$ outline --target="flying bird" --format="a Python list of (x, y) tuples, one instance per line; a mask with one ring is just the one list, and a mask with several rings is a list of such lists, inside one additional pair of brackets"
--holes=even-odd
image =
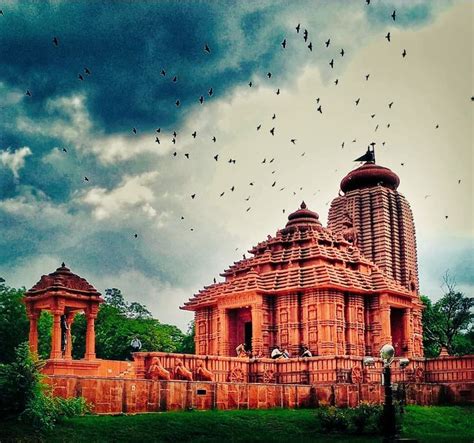
[(407, 54), (406, 49), (404, 49), (402, 53), (402, 57), (405, 58)]
[(280, 89), (278, 88), (276, 92), (276, 95), (280, 95)]
[(274, 181), (272, 185), (272, 187), (275, 187), (276, 183), (276, 181)]
[(212, 140), (215, 144), (216, 140), (216, 138), (217, 137), (213, 136)]
[(207, 43), (206, 43), (204, 47), (204, 51), (210, 54), (211, 52), (211, 51)]
[(138, 234), (136, 232), (134, 235), (134, 238), (138, 238)]
[(297, 143), (296, 142), (296, 139), (292, 139), (289, 141), (293, 144)]
[(312, 53), (312, 42), (310, 42), (308, 46), (309, 49)]
[(201, 95), (199, 99), (200, 104), (203, 104), (204, 99), (205, 98)]
[(320, 102), (320, 98), (319, 97), (316, 99), (316, 103), (319, 103)]
[(137, 131), (135, 127), (133, 129), (132, 127), (132, 132), (135, 134), (137, 134)]
[(389, 109), (391, 109), (394, 103), (393, 101), (388, 104)]
[(261, 125), (262, 124), (258, 125), (256, 129), (257, 129), (257, 131), (261, 129)]
[(175, 157), (177, 156), (177, 152), (175, 151), (173, 154), (174, 158)]
[(339, 80), (337, 79), (334, 81), (335, 85), (338, 85)]
[(360, 98), (358, 98), (355, 102), (356, 106), (359, 104), (360, 100)]
[(91, 71), (86, 67), (84, 69), (85, 74), (87, 75), (91, 75)]
[(230, 189), (232, 193), (235, 189), (235, 186), (233, 186), (230, 188)]
[(307, 29), (304, 29), (303, 37), (305, 42), (307, 41), (308, 37), (308, 33)]
[(160, 141), (158, 137), (156, 137), (155, 142), (159, 144), (160, 144)]
[(374, 118), (376, 114), (371, 114), (371, 118)]
[(268, 72), (267, 75), (268, 78), (271, 78), (272, 74), (271, 72)]
[(191, 197), (193, 199), (195, 199), (196, 195), (197, 194), (192, 194)]
[(193, 138), (196, 138), (197, 134), (197, 132), (195, 131), (191, 134)]
[(184, 154), (187, 159), (189, 159), (189, 153), (186, 153)]
[(284, 39), (281, 43), (282, 48), (285, 49), (286, 47), (286, 39)]
[(177, 82), (177, 76), (174, 76), (172, 80), (173, 82)]
[(28, 89), (25, 94), (27, 96), (31, 97), (32, 95), (30, 91)]
[(166, 74), (166, 71), (165, 70), (161, 70), (161, 73), (159, 73), (163, 76), (167, 75)]
[(322, 109), (321, 105), (317, 108), (317, 112), (318, 110), (322, 115)]
[(251, 80), (248, 84), (250, 88), (251, 87), (252, 87), (253, 84)]
[(88, 182), (89, 180), (87, 176), (86, 176), (83, 178), (85, 179), (83, 180)]
[(389, 31), (385, 37), (388, 41), (388, 42), (392, 41), (390, 40), (391, 36), (390, 38), (390, 33)]
[(332, 58), (330, 62), (329, 63), (329, 64), (331, 67), (332, 69), (334, 66), (334, 61)]
[(59, 44), (59, 41), (57, 37), (54, 37), (52, 40), (53, 44), (56, 46), (60, 45)]
[(330, 45), (330, 39), (329, 39), (325, 42), (326, 48)]
[(178, 108), (180, 105), (180, 100), (176, 100), (176, 101), (175, 103)]
[(272, 119), (276, 119), (276, 114), (273, 114)]
[(251, 208), (252, 207), (248, 207), (246, 211), (247, 212), (249, 212)]
[(221, 198), (225, 193), (226, 192), (222, 192), (220, 195)]
[(175, 130), (173, 133), (174, 138), (175, 137), (177, 137), (177, 134)]
[(78, 77), (82, 82), (84, 79), (84, 77), (80, 74), (79, 73)]
[(220, 155), (216, 154), (213, 158), (214, 158), (217, 163), (218, 160), (218, 156)]
[(208, 95), (211, 96), (213, 95), (213, 88), (211, 87), (208, 92)]
[(396, 18), (396, 10), (394, 10), (392, 14), (391, 15), (391, 16), (394, 22)]
[(299, 33), (300, 29), (300, 24), (298, 24), (295, 29), (296, 29), (296, 32)]
[(270, 131), (270, 132), (272, 135), (273, 136), (274, 136), (275, 128), (274, 126)]
[(366, 74), (365, 79), (366, 77), (366, 80), (367, 82), (370, 76), (370, 74)]
[(62, 148), (62, 151), (66, 153), (67, 153), (67, 149), (66, 148)]
[(344, 56), (345, 52), (343, 48), (342, 48), (340, 52), (340, 55), (343, 56)]
[(159, 128), (155, 131), (158, 133), (162, 132), (161, 131), (161, 128)]

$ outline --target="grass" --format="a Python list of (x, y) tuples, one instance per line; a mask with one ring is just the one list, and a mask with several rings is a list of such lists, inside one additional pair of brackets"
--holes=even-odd
[[(109, 441), (118, 442), (222, 442), (226, 443), (239, 442), (367, 442), (382, 441), (379, 437), (347, 435), (322, 434), (313, 409), (287, 410), (251, 410), (172, 412), (114, 416), (87, 416), (64, 420), (52, 431), (41, 435), (34, 432), (30, 426), (13, 419), (0, 421), (0, 442), (105, 442)], [(402, 437), (416, 438), (421, 442), (472, 442), (474, 438), (474, 428), (472, 424), (474, 417), (474, 406), (431, 407), (409, 406), (406, 410), (403, 427)]]

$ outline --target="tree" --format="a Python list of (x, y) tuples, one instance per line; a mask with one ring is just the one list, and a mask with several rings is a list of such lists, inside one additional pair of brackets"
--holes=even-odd
[(474, 351), (473, 332), (473, 326), (474, 314), (472, 310), (474, 306), (474, 299), (464, 296), (464, 294), (456, 290), (456, 285), (455, 280), (447, 272), (443, 278), (445, 290), (445, 293), (441, 299), (433, 304), (429, 298), (422, 296), (421, 299), (425, 306), (422, 316), (425, 353), (427, 357), (433, 357), (438, 355), (441, 348), (445, 346), (449, 354), (462, 354)]

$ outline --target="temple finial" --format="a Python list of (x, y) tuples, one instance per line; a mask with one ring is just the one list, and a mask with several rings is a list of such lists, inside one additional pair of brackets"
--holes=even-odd
[(368, 146), (367, 151), (364, 155), (354, 160), (355, 161), (364, 161), (370, 163), (375, 163), (375, 142), (373, 142)]
[(63, 268), (67, 266), (64, 264), (66, 263), (62, 262), (61, 267), (63, 267)]
[(300, 206), (300, 209), (306, 209), (307, 207), (304, 201), (303, 200)]

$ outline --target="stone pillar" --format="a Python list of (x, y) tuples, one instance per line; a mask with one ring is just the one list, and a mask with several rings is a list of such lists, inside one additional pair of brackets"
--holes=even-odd
[(50, 359), (59, 359), (62, 357), (61, 344), (61, 316), (63, 315), (63, 311), (56, 310), (52, 311), (53, 317), (53, 325), (51, 337), (52, 342), (51, 343), (51, 348)]
[(38, 320), (40, 312), (36, 310), (32, 310), (28, 312), (29, 324), (29, 344), (31, 352), (37, 354), (38, 352)]
[(391, 328), (390, 315), (390, 307), (387, 302), (386, 297), (382, 295), (380, 298), (380, 311), (381, 331), (380, 342), (381, 340), (380, 346), (383, 346), (385, 344), (392, 344)]
[(97, 316), (97, 314), (93, 312), (86, 312), (86, 318), (87, 322), (86, 331), (86, 341), (85, 360), (93, 360), (96, 358), (95, 349), (95, 319)]
[(218, 351), (218, 355), (227, 356), (229, 355), (229, 348), (228, 313), (225, 308), (218, 308), (218, 313), (220, 325), (219, 342)]
[(345, 298), (345, 323), (346, 331), (345, 329), (346, 351), (346, 355), (357, 355), (358, 345), (357, 317), (357, 305), (356, 294), (348, 294)]
[(67, 314), (67, 316), (66, 320), (68, 328), (67, 330), (66, 347), (64, 358), (69, 360), (72, 359), (72, 337), (71, 330), (74, 319), (75, 313), (71, 313)]
[(252, 306), (252, 352), (255, 353), (263, 352), (263, 336), (262, 332), (263, 316), (262, 303), (257, 303)]
[(412, 328), (412, 322), (411, 315), (412, 317), (411, 309), (408, 308), (403, 311), (403, 332), (402, 351), (404, 356), (411, 357), (413, 354), (413, 344), (412, 335), (413, 337)]

